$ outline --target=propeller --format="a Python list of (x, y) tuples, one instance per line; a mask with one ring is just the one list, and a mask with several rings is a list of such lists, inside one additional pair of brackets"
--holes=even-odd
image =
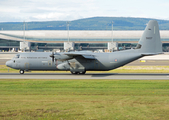
[(54, 57), (55, 59), (54, 54), (54, 52), (51, 52), (53, 53), (49, 56), (52, 58), (52, 62), (54, 62)]

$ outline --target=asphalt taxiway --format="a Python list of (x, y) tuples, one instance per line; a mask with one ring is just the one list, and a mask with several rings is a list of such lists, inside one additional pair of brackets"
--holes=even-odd
[(127, 73), (96, 73), (88, 73), (84, 75), (73, 75), (70, 73), (39, 73), (27, 73), (23, 74), (15, 73), (0, 73), (0, 79), (74, 79), (78, 80), (89, 79), (115, 79), (120, 80), (118, 79), (127, 80), (169, 80), (169, 74), (154, 74), (148, 73), (150, 74), (138, 73), (137, 74), (131, 73), (133, 74)]

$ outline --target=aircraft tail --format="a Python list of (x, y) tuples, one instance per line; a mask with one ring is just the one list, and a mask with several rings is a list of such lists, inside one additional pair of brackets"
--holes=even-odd
[(140, 49), (141, 54), (144, 55), (153, 55), (162, 53), (162, 45), (160, 37), (159, 28), (158, 24), (156, 20), (150, 20), (141, 38), (138, 43), (137, 47), (135, 48)]

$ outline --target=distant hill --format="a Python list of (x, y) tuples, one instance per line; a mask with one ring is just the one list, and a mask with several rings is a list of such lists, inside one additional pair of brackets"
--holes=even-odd
[[(149, 20), (153, 20), (152, 19), (144, 18), (140, 18), (122, 17), (91, 17), (93, 18), (88, 18), (76, 20), (70, 21), (70, 25), (69, 29), (72, 30), (111, 30), (112, 28), (112, 20), (113, 22), (113, 26), (114, 30), (144, 30), (146, 25), (146, 22), (147, 24)], [(67, 28), (66, 21), (48, 21), (46, 22), (27, 22), (26, 25), (26, 30), (66, 30)], [(23, 30), (23, 22), (6, 22), (4, 23), (0, 23), (0, 30)], [(161, 20), (155, 19), (157, 20), (159, 24), (160, 30), (169, 30), (169, 20)]]

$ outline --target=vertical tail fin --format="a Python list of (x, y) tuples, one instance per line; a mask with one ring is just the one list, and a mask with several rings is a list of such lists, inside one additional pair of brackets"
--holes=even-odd
[(141, 38), (138, 43), (138, 46), (142, 47), (140, 48), (140, 52), (144, 55), (150, 55), (162, 53), (162, 45), (160, 37), (159, 28), (157, 21), (153, 20), (150, 20)]

